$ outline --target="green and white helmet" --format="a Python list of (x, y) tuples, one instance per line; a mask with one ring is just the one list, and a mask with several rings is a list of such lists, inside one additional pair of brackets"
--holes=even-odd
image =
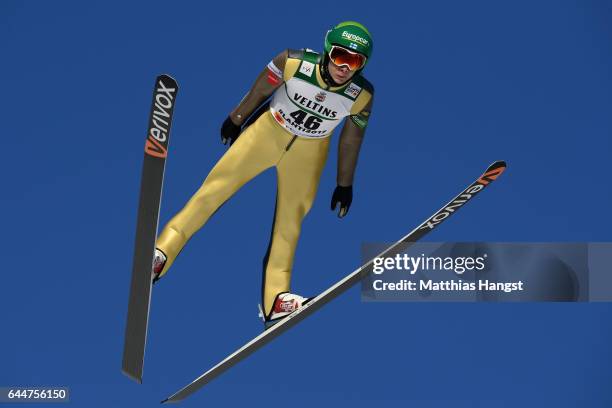
[(325, 54), (328, 55), (333, 45), (339, 45), (343, 47), (365, 55), (368, 60), (372, 53), (373, 47), (373, 43), (371, 35), (365, 26), (355, 21), (346, 21), (340, 23), (330, 30), (328, 30), (325, 39)]

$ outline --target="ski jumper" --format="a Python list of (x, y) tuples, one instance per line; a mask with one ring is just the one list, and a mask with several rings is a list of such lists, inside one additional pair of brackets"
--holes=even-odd
[(272, 62), (268, 67), (271, 71), (276, 70), (284, 82), (273, 94), (268, 108), (263, 110), (259, 117), (252, 117), (243, 130), (240, 136), (215, 165), (201, 186), (180, 212), (169, 221), (158, 238), (156, 245), (167, 257), (163, 273), (171, 266), (176, 257), (193, 234), (200, 229), (222, 204), (247, 182), (268, 168), (275, 167), (277, 174), (277, 194), (271, 238), (263, 263), (262, 302), (265, 314), (269, 313), (274, 299), (278, 293), (289, 291), (292, 266), (303, 219), (310, 209), (316, 194), (321, 174), (327, 158), (332, 130), (347, 116), (358, 126), (365, 127), (370, 111), (363, 111), (373, 95), (372, 85), (360, 75), (356, 75), (343, 86), (329, 88), (324, 81), (319, 70), (320, 55), (313, 52), (290, 50), (282, 73)]

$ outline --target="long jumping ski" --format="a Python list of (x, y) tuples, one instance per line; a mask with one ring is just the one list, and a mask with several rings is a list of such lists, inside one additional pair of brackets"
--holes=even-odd
[(220, 375), (225, 371), (307, 317), (327, 303), (360, 281), (362, 277), (366, 275), (373, 264), (374, 258), (392, 256), (399, 253), (424, 236), (453, 214), (493, 181), (506, 169), (506, 163), (502, 161), (496, 161), (474, 182), (448, 203), (408, 234), (354, 271), (319, 295), (305, 305), (250, 341), (189, 384), (166, 399), (161, 403), (173, 403), (181, 401)]
[(135, 244), (125, 337), (122, 370), (125, 374), (137, 382), (142, 383), (142, 378), (152, 284), (152, 264), (156, 239), (165, 165), (168, 151), (171, 124), (178, 88), (176, 81), (168, 75), (161, 75), (156, 78), (145, 145)]

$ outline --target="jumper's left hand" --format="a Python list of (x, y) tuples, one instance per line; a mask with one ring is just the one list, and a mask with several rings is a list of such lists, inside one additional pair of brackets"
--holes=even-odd
[(235, 124), (229, 115), (224, 122), (221, 129), (221, 139), (223, 144), (226, 145), (229, 141), (230, 147), (234, 143), (239, 136), (241, 131), (241, 126)]
[(352, 190), (352, 186), (342, 186), (338, 185), (334, 191), (331, 201), (331, 209), (333, 212), (336, 208), (338, 203), (340, 203), (340, 208), (338, 212), (338, 217), (342, 218), (347, 215), (349, 209), (352, 202), (352, 197), (353, 195)]

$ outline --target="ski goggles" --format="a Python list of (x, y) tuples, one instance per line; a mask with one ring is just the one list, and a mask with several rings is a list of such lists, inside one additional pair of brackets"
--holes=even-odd
[(329, 53), (330, 60), (338, 67), (345, 66), (350, 70), (353, 71), (363, 68), (366, 62), (367, 58), (363, 55), (349, 50), (340, 46), (334, 45), (331, 49)]

